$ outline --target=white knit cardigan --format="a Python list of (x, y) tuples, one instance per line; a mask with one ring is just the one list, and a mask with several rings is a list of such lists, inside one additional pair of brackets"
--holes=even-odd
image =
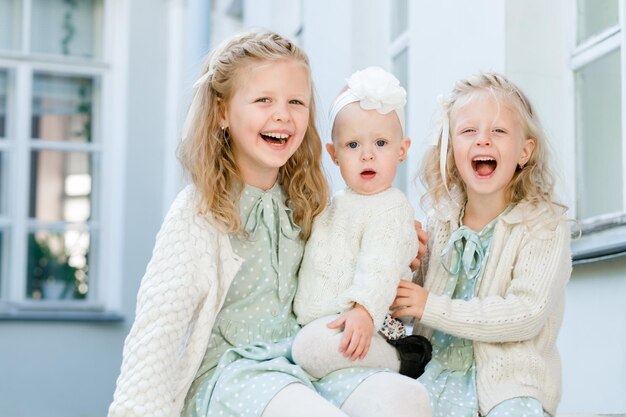
[(414, 211), (405, 195), (397, 188), (390, 188), (373, 195), (361, 195), (347, 188), (333, 197), (332, 203), (315, 220), (310, 238), (307, 242), (298, 278), (298, 288), (294, 302), (294, 310), (300, 324), (304, 325), (316, 319), (351, 309), (355, 302), (363, 305), (372, 317), (376, 329), (380, 329), (396, 293), (400, 279), (410, 279), (412, 275), (409, 266), (418, 250), (418, 242), (414, 227)]
[(428, 220), (429, 244), (429, 258), (419, 280), (425, 275), (424, 287), (430, 292), (422, 318), (414, 327), (414, 333), (430, 337), (434, 329), (473, 341), (475, 363), (477, 371), (477, 391), (480, 411), (484, 416), (498, 403), (514, 397), (527, 396), (537, 398), (548, 413), (555, 416), (561, 393), (561, 367), (556, 341), (563, 316), (565, 289), (571, 273), (570, 233), (567, 221), (557, 213), (561, 209), (544, 204), (537, 206), (522, 202), (498, 220), (495, 226), (492, 241), (477, 297), (468, 301), (453, 300), (443, 294), (448, 275), (441, 264), (440, 255), (452, 232), (458, 228), (460, 204), (448, 210), (440, 210)]
[(208, 217), (197, 215), (197, 197), (196, 187), (189, 185), (179, 194), (168, 212), (157, 237), (153, 254), (139, 288), (135, 321), (125, 342), (121, 370), (108, 417), (179, 417), (187, 393), (207, 348), (209, 337), (217, 314), (221, 309), (228, 289), (243, 261), (233, 253), (228, 235), (220, 232), (211, 224)]

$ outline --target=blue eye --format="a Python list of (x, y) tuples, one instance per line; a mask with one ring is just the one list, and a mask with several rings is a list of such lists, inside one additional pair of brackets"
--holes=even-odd
[(352, 149), (354, 149), (358, 147), (358, 146), (357, 142), (352, 141), (352, 142), (347, 143), (347, 145), (346, 146)]
[(290, 103), (293, 104), (300, 105), (304, 105), (304, 102), (300, 100), (294, 99), (296, 100), (291, 100)]
[(263, 97), (265, 98), (260, 98), (255, 101), (263, 103), (267, 103), (271, 100), (269, 98)]
[(387, 143), (387, 141), (382, 139), (380, 139), (376, 141), (376, 146), (381, 147), (385, 146)]

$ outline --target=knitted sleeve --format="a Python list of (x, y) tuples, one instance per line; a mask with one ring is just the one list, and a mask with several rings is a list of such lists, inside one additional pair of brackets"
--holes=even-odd
[(570, 233), (566, 223), (561, 221), (554, 231), (545, 231), (539, 234), (518, 230), (518, 233), (525, 233), (519, 252), (515, 254), (501, 253), (501, 261), (506, 262), (505, 257), (514, 257), (512, 270), (504, 271), (509, 276), (496, 279), (510, 280), (504, 296), (491, 296), (464, 301), (430, 293), (420, 323), (456, 336), (476, 341), (494, 343), (520, 341), (531, 339), (541, 331), (551, 311), (552, 302), (562, 299), (571, 272)]
[(185, 346), (186, 337), (196, 309), (207, 288), (206, 280), (198, 280), (198, 248), (203, 245), (194, 229), (193, 212), (190, 208), (189, 196), (183, 192), (171, 207), (158, 234), (152, 256), (140, 286), (138, 294), (135, 320), (125, 341), (121, 370), (108, 417), (153, 416), (169, 416), (173, 414), (173, 396), (179, 383), (179, 376), (176, 372), (178, 361)]
[(373, 318), (376, 330), (380, 328), (395, 296), (400, 279), (411, 279), (411, 272), (408, 266), (417, 253), (418, 243), (414, 228), (414, 211), (407, 201), (392, 207), (386, 211), (377, 213), (371, 220), (365, 230), (361, 242), (361, 246), (351, 286), (338, 297), (339, 303), (343, 309), (349, 309), (356, 303), (362, 304)]

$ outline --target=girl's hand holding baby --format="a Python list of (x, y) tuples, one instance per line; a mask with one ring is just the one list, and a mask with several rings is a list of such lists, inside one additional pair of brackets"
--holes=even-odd
[(411, 316), (418, 320), (422, 317), (427, 299), (428, 299), (428, 291), (419, 285), (409, 281), (400, 281), (395, 299), (390, 308), (393, 312), (391, 316), (395, 318)]

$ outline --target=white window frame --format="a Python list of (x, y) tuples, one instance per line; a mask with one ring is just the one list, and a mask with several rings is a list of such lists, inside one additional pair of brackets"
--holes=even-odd
[[(618, 18), (618, 24), (610, 27), (578, 44), (576, 37), (578, 25), (577, 18), (577, 2), (571, 2), (570, 7), (571, 42), (570, 47), (571, 52), (569, 66), (569, 83), (571, 87), (570, 106), (571, 137), (575, 139), (576, 135), (574, 127), (576, 118), (575, 107), (576, 88), (575, 83), (575, 71), (617, 49), (622, 49), (620, 54), (622, 79), (621, 84), (622, 159), (622, 184), (626, 188), (626, 52), (624, 48), (626, 44), (626, 33), (623, 29), (624, 25), (625, 0), (619, 0)], [(580, 232), (580, 238), (573, 241), (572, 246), (573, 259), (575, 264), (589, 263), (612, 258), (626, 254), (626, 190), (624, 190), (622, 208), (621, 212), (607, 214), (580, 219), (574, 230)], [(578, 175), (577, 169), (574, 175)]]
[[(122, 239), (126, 122), (129, 4), (123, 0), (103, 0), (102, 9), (101, 57), (86, 59), (28, 53), (31, 0), (22, 0), (21, 45), (19, 51), (0, 51), (0, 68), (8, 68), (15, 82), (8, 101), (7, 144), (0, 144), (1, 149), (10, 153), (8, 164), (11, 174), (6, 194), (19, 197), (8, 204), (8, 219), (2, 219), (0, 225), (9, 229), (4, 243), (10, 246), (9, 266), (3, 272), (0, 290), (0, 320), (24, 319), (61, 320), (120, 320), (121, 301), (120, 296), (121, 279)], [(30, 151), (41, 147), (45, 149), (87, 151), (95, 157), (92, 161), (92, 173), (99, 186), (91, 196), (91, 211), (99, 214), (97, 223), (90, 220), (90, 230), (98, 236), (90, 239), (90, 261), (88, 297), (84, 300), (34, 300), (26, 298), (27, 268), (27, 238), (38, 222), (28, 218), (28, 203)], [(30, 135), (31, 121), (32, 80), (35, 72), (51, 73), (66, 76), (90, 76), (100, 85), (93, 91), (92, 112), (93, 117), (92, 134), (93, 140), (89, 143), (54, 143), (32, 140)]]

